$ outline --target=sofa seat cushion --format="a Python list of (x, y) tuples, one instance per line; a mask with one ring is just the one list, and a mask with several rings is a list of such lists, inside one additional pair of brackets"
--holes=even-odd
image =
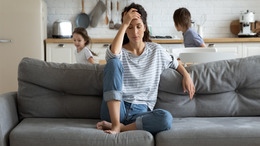
[(153, 146), (154, 144), (153, 136), (148, 132), (140, 130), (124, 132), (114, 135), (105, 133), (104, 131), (95, 129), (95, 125), (99, 120), (87, 119), (68, 119), (34, 118), (26, 118), (13, 129), (10, 135), (10, 145), (13, 146), (47, 146), (114, 146), (118, 145), (131, 146)]
[(198, 146), (244, 146), (248, 145), (253, 146), (260, 146), (260, 117), (213, 117), (211, 118), (174, 118), (172, 128), (171, 130), (162, 132), (156, 135), (156, 146), (172, 146), (176, 145), (181, 146), (191, 146), (189, 145)]

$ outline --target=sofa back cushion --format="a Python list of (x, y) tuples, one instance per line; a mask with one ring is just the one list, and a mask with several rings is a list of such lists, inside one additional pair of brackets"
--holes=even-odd
[(92, 64), (75, 64), (55, 63), (47, 62), (35, 59), (29, 58), (23, 58), (19, 65), (18, 72), (18, 109), (20, 118), (33, 117), (43, 117), (72, 118), (99, 118), (100, 107), (102, 99), (103, 79), (103, 73), (104, 65)]
[(182, 76), (177, 71), (170, 69), (164, 71), (161, 76), (157, 103), (155, 108), (160, 108), (168, 110), (175, 117), (207, 116), (259, 116), (260, 114), (260, 56), (254, 56), (250, 57), (223, 61), (212, 62), (201, 64), (193, 65), (186, 68), (192, 78), (195, 85), (196, 91), (194, 97), (191, 101), (187, 93), (183, 93), (182, 82)]

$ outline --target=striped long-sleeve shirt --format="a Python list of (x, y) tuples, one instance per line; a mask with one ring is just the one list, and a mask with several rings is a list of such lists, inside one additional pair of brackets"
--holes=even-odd
[(150, 42), (146, 42), (144, 52), (139, 56), (137, 56), (128, 51), (124, 47), (118, 55), (113, 54), (110, 49), (107, 49), (106, 56), (106, 60), (116, 57), (120, 59), (122, 63), (124, 69), (123, 82), (122, 93), (123, 91), (123, 100), (130, 103), (139, 104), (146, 104), (152, 111), (154, 107), (157, 99), (158, 88), (160, 79), (160, 75), (164, 69), (169, 68), (177, 69), (178, 65), (178, 61), (172, 56), (168, 53), (166, 51), (161, 45), (154, 43)]

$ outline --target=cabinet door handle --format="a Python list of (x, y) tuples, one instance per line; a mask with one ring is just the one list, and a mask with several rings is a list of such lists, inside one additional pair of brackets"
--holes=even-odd
[(13, 41), (11, 40), (0, 40), (0, 43), (11, 43)]
[(59, 47), (65, 47), (65, 44), (58, 44)]
[(108, 44), (104, 44), (103, 47), (108, 47), (110, 45)]

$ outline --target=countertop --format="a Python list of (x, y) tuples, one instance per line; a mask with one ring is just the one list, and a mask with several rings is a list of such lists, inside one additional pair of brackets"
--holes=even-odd
[[(203, 39), (205, 43), (235, 43), (252, 42), (260, 42), (260, 37), (256, 37), (252, 38), (207, 38)], [(179, 44), (183, 43), (183, 40), (181, 39), (152, 39), (152, 42), (163, 44)], [(71, 39), (63, 39), (49, 38), (45, 40), (45, 43), (73, 43), (73, 40)], [(113, 39), (111, 38), (92, 38), (92, 43), (111, 43)]]

